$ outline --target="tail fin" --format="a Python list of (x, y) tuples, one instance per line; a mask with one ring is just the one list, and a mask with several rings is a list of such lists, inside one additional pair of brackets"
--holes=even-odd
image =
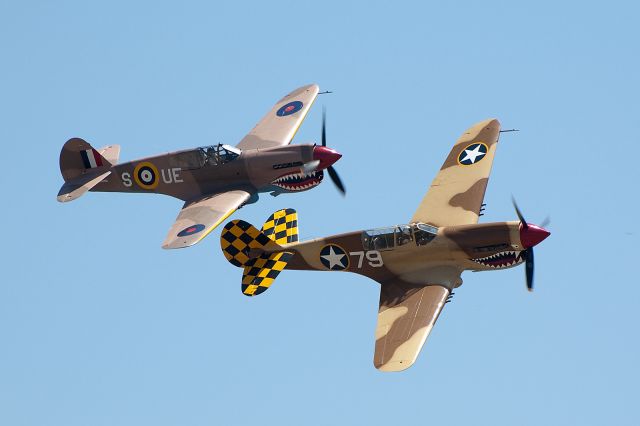
[[(102, 154), (95, 149), (88, 143), (82, 139), (78, 138), (72, 138), (65, 143), (60, 154), (60, 171), (66, 183), (90, 172), (105, 171), (112, 166), (111, 162), (104, 158)], [(107, 147), (102, 150), (111, 154), (116, 150), (116, 157), (119, 153), (119, 148)]]
[(293, 209), (289, 208), (274, 212), (267, 220), (264, 224), (261, 230), (263, 233), (280, 245), (299, 241), (298, 240), (298, 227), (297, 212)]
[(240, 220), (234, 220), (225, 225), (221, 234), (221, 248), (228, 261), (236, 266), (244, 268), (241, 287), (244, 295), (253, 296), (260, 294), (267, 290), (281, 271), (285, 268), (293, 253), (286, 251), (279, 245), (298, 241), (297, 214), (294, 209), (284, 209), (276, 212), (267, 219), (261, 231), (244, 221)]
[[(74, 138), (67, 141), (62, 148), (60, 156), (60, 167), (65, 183), (59, 191), (57, 199), (61, 202), (66, 202), (71, 201), (79, 197), (106, 178), (111, 173), (112, 161), (117, 161), (120, 149), (117, 145), (105, 147), (98, 151), (85, 141), (79, 138)], [(109, 161), (102, 154), (108, 155)]]

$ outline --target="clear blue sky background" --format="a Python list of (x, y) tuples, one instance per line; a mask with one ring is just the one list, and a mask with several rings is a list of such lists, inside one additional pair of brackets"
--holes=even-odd
[[(0, 425), (85, 425), (340, 424), (639, 425), (640, 346), (638, 339), (640, 286), (637, 276), (640, 84), (638, 8), (633, 2), (361, 2), (138, 2), (0, 2), (0, 120), (3, 245), (0, 258)], [(407, 222), (456, 138), (472, 123), (491, 117), (522, 132), (502, 135), (486, 197), (486, 221), (515, 220), (509, 197), (514, 193), (529, 221), (540, 222), (550, 214), (552, 236), (537, 248), (536, 293), (526, 293), (523, 268), (491, 273), (464, 273), (465, 282), (440, 318), (416, 365), (401, 374), (381, 374), (371, 365), (379, 285), (357, 275), (284, 271), (269, 292), (252, 300), (240, 294), (241, 273), (220, 255), (218, 230), (194, 248), (169, 252), (159, 248), (182, 203), (162, 196), (91, 193), (65, 206), (54, 201), (62, 181), (58, 166), (59, 149), (69, 137), (81, 136), (95, 145), (122, 144), (121, 160), (217, 142), (235, 144), (282, 95), (309, 81), (336, 93), (320, 98), (294, 141), (318, 141), (321, 105), (327, 105), (329, 144), (344, 154), (338, 168), (349, 190), (344, 200), (329, 183), (307, 193), (264, 199), (234, 215), (259, 225), (274, 210), (290, 206), (299, 210), (302, 238)]]

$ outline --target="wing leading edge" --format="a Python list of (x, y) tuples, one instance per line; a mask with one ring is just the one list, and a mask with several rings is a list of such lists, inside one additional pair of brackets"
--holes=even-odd
[(274, 106), (239, 143), (237, 147), (244, 150), (275, 147), (287, 145), (290, 143), (307, 114), (318, 94), (320, 88), (315, 83), (302, 87), (295, 90), (278, 101)]
[(182, 248), (194, 245), (204, 238), (223, 221), (249, 199), (251, 195), (248, 191), (234, 190), (203, 198), (193, 202), (186, 202), (175, 221), (162, 245), (163, 249), (173, 249)]
[(375, 334), (376, 338), (374, 358), (374, 366), (381, 371), (392, 372), (405, 370), (415, 362), (450, 293), (449, 289), (439, 285), (429, 285), (420, 287), (412, 286), (402, 282), (388, 282), (381, 285), (378, 320)]
[(412, 218), (411, 222), (423, 222), (438, 226), (448, 226), (477, 223), (499, 138), (500, 124), (497, 119), (490, 119), (478, 123), (466, 130), (455, 144)]

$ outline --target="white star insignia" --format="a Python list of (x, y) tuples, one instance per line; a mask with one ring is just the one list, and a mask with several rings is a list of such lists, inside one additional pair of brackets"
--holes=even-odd
[(465, 149), (465, 152), (466, 156), (462, 159), (459, 162), (463, 162), (470, 161), (473, 165), (476, 161), (477, 157), (481, 157), (485, 155), (485, 153), (479, 151), (482, 145), (478, 144), (473, 150)]
[(342, 264), (342, 259), (347, 255), (343, 254), (338, 254), (334, 251), (332, 246), (329, 246), (329, 254), (320, 256), (324, 259), (329, 262), (329, 269), (333, 269), (333, 267), (337, 265), (343, 268), (345, 267), (343, 263)]

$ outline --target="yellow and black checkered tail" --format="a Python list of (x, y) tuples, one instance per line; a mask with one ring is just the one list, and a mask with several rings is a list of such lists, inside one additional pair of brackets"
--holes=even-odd
[[(275, 229), (280, 219), (274, 219), (274, 225), (271, 230), (271, 238), (245, 221), (239, 220), (234, 220), (226, 224), (221, 233), (221, 248), (228, 261), (236, 266), (244, 268), (242, 280), (242, 293), (248, 296), (254, 296), (262, 293), (268, 289), (278, 275), (286, 266), (293, 253), (282, 250), (281, 246), (274, 241)], [(283, 241), (287, 241), (286, 235)]]
[(250, 224), (242, 220), (233, 220), (225, 225), (221, 234), (221, 247), (224, 254), (228, 261), (234, 265), (239, 267), (243, 267), (252, 263), (252, 259), (260, 255), (260, 251), (268, 250), (273, 251), (277, 251), (282, 248), (263, 233)]
[(293, 255), (293, 253), (287, 252), (280, 252), (276, 253), (264, 254), (254, 259), (253, 265), (248, 265), (244, 268), (241, 287), (243, 294), (250, 296), (254, 296), (262, 293), (268, 289), (281, 271), (286, 267), (287, 263)]
[(293, 209), (289, 208), (287, 209), (282, 209), (275, 212), (266, 220), (261, 230), (263, 234), (264, 234), (280, 245), (290, 243), (298, 242), (298, 223), (297, 212)]

